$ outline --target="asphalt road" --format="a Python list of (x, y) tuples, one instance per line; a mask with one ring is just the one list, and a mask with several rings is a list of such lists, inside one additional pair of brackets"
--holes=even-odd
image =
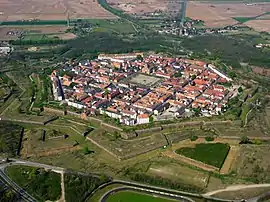
[(12, 188), (16, 193), (20, 194), (21, 198), (25, 201), (30, 202), (36, 202), (37, 200), (30, 195), (20, 187), (14, 182), (1, 170), (0, 171), (0, 176), (6, 184)]
[(157, 191), (149, 189), (134, 187), (129, 187), (125, 186), (127, 187), (121, 187), (113, 189), (104, 194), (100, 200), (100, 202), (106, 202), (109, 197), (113, 194), (114, 194), (118, 192), (125, 191), (134, 191), (139, 192), (156, 196), (164, 197), (172, 199), (179, 201), (186, 202), (194, 202), (193, 200), (187, 197), (174, 194), (172, 194), (165, 192)]

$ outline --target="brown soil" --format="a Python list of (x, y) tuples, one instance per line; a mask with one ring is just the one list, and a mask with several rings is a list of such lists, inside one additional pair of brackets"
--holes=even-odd
[(259, 67), (254, 67), (256, 66), (252, 67), (252, 71), (257, 74), (265, 76), (270, 76), (270, 69), (263, 68)]
[(19, 2), (15, 0), (0, 0), (0, 21), (5, 21), (28, 20), (32, 20), (36, 19), (45, 20), (66, 20), (68, 15), (71, 19), (83, 18), (108, 19), (117, 18), (115, 16), (101, 7), (96, 0), (82, 0), (78, 1), (72, 0), (57, 1), (51, 0), (44, 1), (34, 0), (23, 1), (23, 3)]
[(253, 17), (270, 11), (270, 3), (264, 3), (253, 5), (248, 5), (244, 3), (211, 3), (207, 2), (189, 1), (188, 3), (186, 15), (191, 18), (194, 19), (199, 19), (204, 21), (206, 26), (209, 27), (219, 27), (236, 24), (238, 22), (233, 19), (233, 17)]
[(265, 20), (252, 20), (245, 23), (244, 24), (252, 28), (257, 31), (261, 32), (265, 31), (263, 32), (269, 32), (270, 34), (270, 20), (268, 19), (269, 20), (263, 19)]
[(230, 146), (230, 150), (222, 167), (220, 170), (220, 174), (227, 174), (231, 171), (230, 170), (236, 159), (236, 157), (238, 153), (240, 148), (237, 146)]

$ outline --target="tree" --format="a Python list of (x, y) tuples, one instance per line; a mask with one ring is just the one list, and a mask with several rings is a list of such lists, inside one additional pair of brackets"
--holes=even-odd
[(142, 61), (143, 59), (142, 55), (138, 54), (140, 55), (137, 55), (136, 59)]
[(86, 145), (83, 149), (84, 156), (85, 155), (86, 155), (90, 153), (90, 151), (88, 147)]
[(191, 78), (193, 81), (196, 77), (196, 75), (192, 75)]
[(247, 136), (243, 136), (242, 135), (241, 140), (239, 144), (251, 144), (252, 143), (248, 137)]
[(238, 88), (238, 93), (242, 93), (243, 92), (243, 88), (241, 87)]

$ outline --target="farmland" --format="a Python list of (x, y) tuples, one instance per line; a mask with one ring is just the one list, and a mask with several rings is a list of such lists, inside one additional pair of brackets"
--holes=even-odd
[(213, 144), (199, 144), (195, 145), (195, 148), (181, 148), (177, 150), (176, 149), (176, 153), (202, 162), (216, 167), (220, 169), (228, 153), (230, 148), (228, 145), (220, 143), (215, 143)]
[[(195, 19), (199, 19), (204, 21), (206, 27), (220, 27), (237, 24), (239, 22), (236, 20), (240, 20), (240, 22), (244, 22), (262, 16), (270, 11), (270, 3), (260, 3), (249, 5), (245, 3), (235, 2), (210, 2), (190, 1), (187, 7), (187, 11), (186, 16)], [(257, 29), (258, 27), (263, 28), (263, 24), (258, 22)], [(253, 24), (245, 24), (253, 28)], [(205, 15), (206, 12), (209, 15)]]
[(60, 174), (55, 173), (51, 171), (45, 171), (44, 169), (28, 167), (29, 166), (9, 166), (11, 167), (7, 167), (6, 171), (9, 177), (13, 180), (24, 189), (27, 191), (40, 201), (52, 200), (56, 200), (60, 198), (61, 188), (60, 183), (61, 179), (60, 178)]
[(0, 15), (0, 21), (4, 21), (31, 20), (65, 20), (69, 17), (71, 19), (78, 19), (80, 18), (85, 19), (94, 18), (99, 19), (103, 19), (116, 18), (114, 15), (108, 12), (101, 7), (96, 1), (88, 0), (82, 1), (79, 3), (76, 1), (51, 1), (53, 0), (45, 1), (38, 1), (24, 2), (23, 4), (19, 4), (15, 1), (2, 0), (0, 4), (2, 15)]

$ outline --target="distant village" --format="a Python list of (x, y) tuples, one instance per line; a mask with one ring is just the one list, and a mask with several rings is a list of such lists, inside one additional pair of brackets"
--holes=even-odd
[(142, 53), (131, 53), (129, 54), (100, 54), (97, 59), (81, 61), (78, 63), (66, 63), (59, 69), (52, 72), (51, 78), (55, 100), (62, 102), (81, 111), (84, 116), (104, 115), (112, 118), (123, 124), (129, 125), (146, 124), (153, 121), (175, 119), (180, 117), (201, 116), (211, 116), (221, 114), (226, 108), (229, 99), (235, 95), (236, 90), (233, 85), (225, 85), (233, 81), (222, 73), (217, 70), (213, 65), (200, 61), (179, 58), (165, 57), (158, 55), (150, 55), (146, 56)]

